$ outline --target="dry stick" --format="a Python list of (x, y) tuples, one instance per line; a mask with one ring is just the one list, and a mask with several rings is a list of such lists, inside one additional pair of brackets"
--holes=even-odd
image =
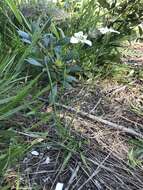
[(101, 118), (101, 117), (96, 116), (83, 111), (78, 111), (75, 109), (71, 107), (64, 105), (56, 103), (56, 106), (61, 107), (71, 112), (76, 113), (76, 114), (82, 116), (80, 117), (85, 118), (86, 116), (86, 118), (91, 120), (95, 122), (95, 121), (100, 122), (106, 125), (111, 128), (122, 131), (123, 132), (131, 135), (132, 136), (133, 136), (143, 139), (143, 135), (130, 128), (124, 127), (126, 126), (119, 125), (115, 123), (109, 121)]
[(113, 93), (113, 95), (117, 93), (118, 92), (125, 90), (127, 86), (128, 87), (130, 85), (134, 84), (136, 81), (133, 81), (123, 86), (117, 87), (112, 89), (105, 94), (107, 95), (111, 93)]
[(89, 113), (90, 114), (94, 113), (94, 111), (98, 106), (101, 102), (102, 98), (100, 98), (94, 107)]
[(78, 166), (80, 165), (78, 165), (75, 170), (72, 174), (66, 188), (65, 189), (65, 190), (69, 190), (70, 187), (73, 182), (74, 178), (76, 177), (80, 167)]
[(102, 162), (98, 165), (96, 169), (88, 179), (78, 188), (78, 190), (82, 190), (85, 185), (90, 181), (91, 181), (93, 177), (94, 177), (99, 173), (101, 168), (102, 168), (102, 166), (106, 161), (109, 157), (111, 153), (111, 151)]

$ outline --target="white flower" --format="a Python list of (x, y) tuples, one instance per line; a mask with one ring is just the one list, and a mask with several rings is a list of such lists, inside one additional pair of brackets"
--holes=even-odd
[(89, 40), (87, 40), (87, 35), (84, 35), (82, 31), (79, 32), (74, 34), (75, 35), (71, 37), (70, 42), (70, 43), (74, 44), (81, 43), (86, 44), (90, 46), (92, 46), (92, 42)]
[(35, 151), (32, 151), (31, 154), (35, 156), (39, 156), (39, 152)]
[(63, 183), (57, 183), (55, 190), (62, 190), (63, 188)]
[(105, 27), (97, 29), (103, 34), (110, 33), (115, 33), (119, 34), (121, 33), (111, 28)]
[(75, 44), (80, 42), (78, 39), (73, 36), (72, 36), (70, 40), (70, 44), (71, 43)]
[(140, 26), (143, 30), (143, 22), (138, 25), (139, 26)]

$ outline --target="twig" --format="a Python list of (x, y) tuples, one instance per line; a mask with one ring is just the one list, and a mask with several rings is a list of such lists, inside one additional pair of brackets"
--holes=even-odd
[(89, 113), (91, 114), (94, 113), (95, 110), (101, 102), (102, 98), (100, 98), (94, 107)]
[(106, 125), (111, 128), (118, 130), (119, 130), (132, 136), (137, 137), (143, 139), (143, 135), (130, 128), (124, 127), (126, 126), (119, 125), (115, 123), (109, 121), (101, 118), (101, 117), (96, 116), (83, 111), (78, 111), (75, 109), (71, 107), (64, 105), (56, 103), (56, 106), (61, 107), (71, 112), (76, 113), (76, 114), (82, 116), (80, 117), (85, 118), (86, 116), (86, 118), (91, 120), (95, 122), (95, 121), (100, 122)]
[[(62, 104), (56, 103), (55, 105), (59, 107), (63, 107), (62, 108), (81, 116), (83, 118), (85, 118), (86, 116), (86, 118), (91, 120), (95, 122), (96, 120), (96, 122), (100, 122), (106, 125), (111, 128), (122, 131), (123, 132), (132, 136), (137, 137), (143, 139), (143, 135), (135, 131), (134, 129), (125, 127), (126, 126), (119, 125), (115, 123), (109, 121), (101, 118), (101, 117), (96, 116), (83, 111), (79, 111), (69, 106), (67, 106)], [(47, 100), (43, 98), (39, 98), (39, 100), (46, 102), (48, 102)]]
[(71, 178), (70, 179), (66, 188), (65, 189), (65, 190), (69, 190), (69, 188), (73, 182), (74, 178), (76, 177), (80, 167), (78, 166), (80, 165), (78, 165), (75, 170), (72, 174)]
[(78, 187), (78, 190), (82, 190), (85, 185), (91, 180), (94, 178), (92, 177), (94, 177), (99, 173), (101, 168), (102, 168), (102, 166), (106, 161), (109, 157), (111, 153), (109, 153), (104, 160), (100, 163), (96, 169), (92, 174), (80, 187), (79, 189)]
[(117, 93), (126, 89), (129, 85), (132, 85), (137, 81), (133, 81), (123, 86), (120, 86), (112, 89), (105, 94), (107, 95), (112, 93), (113, 95)]

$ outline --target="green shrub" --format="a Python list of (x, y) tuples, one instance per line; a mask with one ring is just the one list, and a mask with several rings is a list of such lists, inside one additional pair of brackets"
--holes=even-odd
[[(100, 0), (96, 1), (92, 0), (88, 0), (84, 1), (80, 1), (74, 4), (75, 8), (72, 16), (72, 21), (69, 25), (70, 36), (75, 32), (82, 31), (88, 35), (93, 44), (91, 48), (82, 47), (77, 49), (77, 52), (79, 52), (79, 61), (84, 71), (87, 76), (93, 76), (99, 73), (106, 74), (106, 72), (110, 73), (110, 69), (112, 64), (120, 63), (120, 54), (117, 48), (124, 45), (124, 41), (132, 39), (133, 33), (134, 35), (134, 30), (138, 27), (141, 34), (141, 29), (139, 25), (142, 21), (143, 17), (143, 0), (129, 1), (125, 1), (127, 0), (122, 1), (118, 0), (116, 1)], [(116, 33), (108, 32), (105, 34), (101, 34), (100, 30), (98, 30), (102, 28), (109, 29), (113, 29), (117, 31), (121, 33)]]

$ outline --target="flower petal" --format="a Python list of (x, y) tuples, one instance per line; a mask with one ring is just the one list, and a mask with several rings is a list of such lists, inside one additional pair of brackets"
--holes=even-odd
[(79, 43), (80, 42), (78, 38), (72, 36), (70, 40), (70, 43), (75, 44)]
[(109, 32), (107, 27), (103, 28), (99, 28), (98, 30), (103, 34), (107, 34), (105, 33)]
[(120, 34), (121, 33), (113, 29), (109, 29), (109, 32)]
[(74, 34), (75, 37), (78, 38), (82, 38), (83, 37), (83, 33), (84, 32), (80, 31), (79, 32)]
[(97, 29), (103, 34), (105, 34), (109, 32), (114, 33), (120, 34), (121, 33), (111, 28), (105, 27)]
[(84, 43), (90, 46), (92, 46), (92, 42), (89, 40), (85, 40)]

